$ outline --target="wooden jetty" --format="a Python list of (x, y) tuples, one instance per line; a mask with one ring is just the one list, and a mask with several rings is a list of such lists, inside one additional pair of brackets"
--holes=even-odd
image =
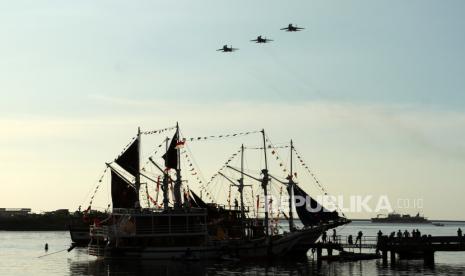
[(465, 251), (465, 238), (462, 236), (427, 236), (425, 235), (421, 237), (393, 237), (383, 236), (379, 237), (377, 245), (377, 250), (382, 253), (383, 262), (387, 264), (388, 254), (389, 253), (391, 263), (395, 263), (397, 254), (400, 259), (423, 259), (425, 263), (430, 265), (434, 264), (434, 253), (440, 251)]
[[(369, 249), (376, 250), (377, 244), (377, 237), (371, 236), (366, 236), (362, 238), (362, 240), (356, 243), (351, 243), (347, 242), (347, 237), (337, 236), (336, 240), (325, 242), (319, 242), (306, 245), (311, 249), (313, 253), (316, 253), (316, 258), (318, 263), (321, 263), (322, 260), (333, 261), (337, 260), (344, 261), (352, 261), (363, 260), (376, 259), (382, 257), (376, 253), (363, 253), (361, 249)], [(338, 256), (333, 255), (334, 250), (339, 252)], [(323, 256), (323, 250), (326, 250), (327, 254), (326, 256)], [(357, 249), (360, 251), (357, 254), (355, 251), (353, 251)], [(351, 252), (346, 250), (353, 250)]]
[[(311, 251), (316, 254), (317, 261), (326, 260), (361, 260), (382, 258), (384, 263), (388, 263), (388, 254), (390, 257), (391, 265), (395, 263), (397, 258), (402, 259), (423, 259), (426, 265), (434, 265), (434, 253), (442, 251), (465, 251), (465, 236), (424, 236), (418, 237), (399, 237), (377, 236), (379, 237), (367, 236), (363, 237), (361, 241), (357, 243), (352, 243), (344, 242), (348, 239), (340, 236), (335, 240), (327, 242), (319, 242), (306, 245), (313, 250)], [(366, 249), (376, 251), (373, 253), (363, 253), (361, 249)], [(333, 255), (333, 251), (339, 251), (340, 258)], [(326, 250), (327, 255), (323, 257), (323, 250)], [(351, 249), (353, 252), (346, 251)], [(358, 249), (358, 253), (354, 252)]]

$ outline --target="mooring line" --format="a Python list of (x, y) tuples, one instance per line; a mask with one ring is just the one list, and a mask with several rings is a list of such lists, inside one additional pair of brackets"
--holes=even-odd
[(68, 249), (65, 249), (51, 253), (39, 256), (36, 258), (40, 258), (52, 255), (58, 253), (62, 252), (67, 250)]

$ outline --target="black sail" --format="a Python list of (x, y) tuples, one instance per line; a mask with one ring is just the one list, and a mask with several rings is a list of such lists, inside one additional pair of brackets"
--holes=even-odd
[(113, 208), (135, 208), (138, 201), (138, 195), (136, 189), (128, 184), (123, 178), (113, 171), (111, 171), (111, 188), (112, 202)]
[(177, 169), (178, 161), (178, 154), (176, 146), (177, 146), (179, 135), (177, 130), (176, 132), (172, 139), (167, 151), (162, 157), (165, 161), (165, 167), (171, 169)]
[[(305, 191), (298, 186), (294, 184), (294, 197), (300, 196), (299, 197), (305, 198), (305, 204), (299, 206), (296, 205), (300, 203), (300, 200), (295, 199), (296, 210), (300, 220), (306, 226), (312, 226), (317, 225), (321, 223), (336, 220), (339, 218), (339, 214), (335, 211), (330, 211), (326, 209), (314, 199), (309, 196)], [(309, 201), (306, 201), (308, 197)]]
[(126, 150), (125, 152), (118, 157), (115, 161), (116, 163), (132, 175), (135, 176), (139, 173), (140, 166), (139, 157), (139, 139), (136, 139)]
[(192, 205), (195, 207), (202, 208), (206, 208), (208, 207), (206, 203), (196, 194), (191, 190), (190, 191), (190, 192), (192, 196), (192, 198), (195, 203)]

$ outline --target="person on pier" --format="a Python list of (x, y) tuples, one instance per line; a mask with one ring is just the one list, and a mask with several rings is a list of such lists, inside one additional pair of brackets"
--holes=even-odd
[(361, 231), (359, 231), (356, 238), (355, 244), (357, 244), (358, 241), (360, 246), (362, 242), (362, 240), (363, 232)]
[(398, 230), (397, 234), (397, 238), (400, 238), (398, 239), (402, 238), (403, 235), (402, 234), (401, 230)]
[(333, 243), (337, 243), (337, 234), (335, 229), (333, 229), (332, 237)]
[(322, 235), (322, 242), (325, 243), (326, 243), (327, 239), (327, 233), (325, 230)]
[(458, 228), (457, 233), (458, 237), (462, 237), (462, 232), (461, 228)]
[(405, 230), (404, 232), (404, 236), (405, 238), (409, 238), (410, 236), (410, 234), (408, 230)]

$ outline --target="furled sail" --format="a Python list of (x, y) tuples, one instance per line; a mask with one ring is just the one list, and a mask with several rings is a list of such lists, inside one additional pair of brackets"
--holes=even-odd
[[(326, 209), (314, 199), (308, 195), (305, 191), (298, 186), (294, 184), (294, 193), (296, 210), (299, 217), (302, 223), (306, 226), (310, 226), (317, 225), (321, 223), (336, 220), (340, 217), (337, 211), (330, 211)], [(301, 200), (299, 200), (295, 197), (305, 198), (305, 204), (301, 205)]]
[(167, 151), (162, 157), (165, 161), (165, 167), (171, 169), (177, 169), (178, 165), (178, 158), (177, 145), (179, 137), (179, 134), (177, 130), (173, 137)]
[(139, 156), (139, 139), (136, 139), (126, 150), (125, 152), (118, 157), (115, 161), (116, 163), (132, 175), (135, 176), (140, 173), (139, 172), (140, 167)]
[(128, 182), (118, 174), (112, 170), (111, 173), (111, 188), (112, 202), (113, 208), (135, 208), (139, 200), (138, 198), (138, 194), (135, 188), (127, 183)]

